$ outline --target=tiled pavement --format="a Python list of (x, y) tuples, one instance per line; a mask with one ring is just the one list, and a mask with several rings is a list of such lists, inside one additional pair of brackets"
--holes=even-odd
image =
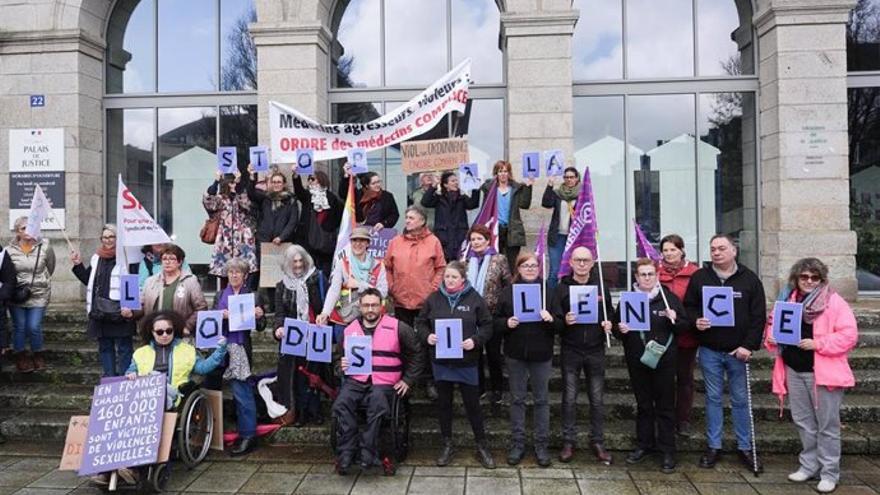
[[(568, 466), (556, 462), (552, 468), (540, 469), (529, 460), (518, 469), (503, 467), (491, 471), (480, 468), (468, 452), (459, 451), (456, 465), (445, 468), (431, 466), (432, 451), (416, 451), (407, 465), (401, 467), (396, 476), (387, 477), (374, 473), (341, 477), (333, 473), (333, 467), (325, 453), (303, 451), (282, 447), (262, 448), (244, 460), (232, 460), (222, 455), (214, 455), (192, 472), (175, 466), (167, 493), (178, 494), (216, 493), (233, 494), (393, 495), (402, 494), (458, 495), (469, 494), (592, 494), (797, 494), (812, 493), (812, 486), (787, 483), (786, 476), (796, 461), (796, 456), (773, 456), (765, 459), (766, 472), (757, 479), (729, 458), (712, 471), (696, 467), (697, 455), (684, 455), (676, 473), (668, 475), (660, 473), (653, 459), (633, 467), (617, 462), (611, 467), (598, 466), (584, 456)], [(41, 456), (52, 452), (29, 447), (13, 451), (14, 447), (4, 446), (0, 450), (0, 495), (13, 494), (98, 494), (102, 491), (74, 473), (57, 471), (58, 458)], [(880, 457), (850, 456), (844, 458), (842, 483), (835, 494), (880, 494)], [(503, 451), (495, 454), (503, 462)], [(625, 453), (617, 453), (620, 462)], [(131, 489), (119, 493), (134, 493)]]

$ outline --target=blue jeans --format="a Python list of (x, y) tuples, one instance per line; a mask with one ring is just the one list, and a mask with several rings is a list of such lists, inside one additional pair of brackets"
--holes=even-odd
[(700, 347), (698, 357), (706, 387), (706, 405), (707, 437), (708, 447), (712, 449), (722, 449), (722, 432), (724, 421), (722, 398), (724, 390), (724, 376), (726, 372), (729, 385), (733, 424), (737, 442), (737, 448), (741, 450), (751, 450), (751, 442), (745, 366), (744, 362), (725, 352), (718, 352), (705, 347)]
[[(556, 245), (552, 246), (548, 245), (549, 266), (546, 278), (547, 282), (547, 292), (551, 294), (558, 284), (558, 280), (557, 276), (562, 259), (567, 236), (562, 234), (556, 233)], [(552, 234), (548, 234), (549, 238)]]
[(10, 309), (13, 321), (13, 330), (14, 352), (21, 352), (25, 350), (26, 341), (29, 340), (31, 351), (36, 352), (42, 351), (43, 346), (42, 321), (46, 311), (46, 307), (27, 307), (11, 306)]
[(249, 383), (239, 380), (230, 380), (229, 383), (233, 393), (236, 411), (238, 430), (239, 437), (248, 438), (256, 436), (256, 406), (253, 387)]
[(133, 352), (132, 338), (129, 336), (125, 337), (98, 337), (99, 355), (102, 366), (104, 377), (122, 376), (130, 365)]

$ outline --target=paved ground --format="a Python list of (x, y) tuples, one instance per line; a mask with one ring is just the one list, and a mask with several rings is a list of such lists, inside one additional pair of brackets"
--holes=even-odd
[[(772, 456), (765, 460), (767, 472), (757, 479), (729, 457), (714, 470), (704, 470), (696, 467), (697, 455), (684, 455), (676, 473), (668, 475), (659, 472), (656, 460), (648, 460), (636, 467), (626, 466), (622, 461), (624, 453), (616, 453), (616, 463), (611, 467), (598, 466), (583, 456), (567, 466), (556, 462), (552, 468), (540, 469), (530, 459), (519, 469), (503, 467), (490, 471), (480, 468), (469, 452), (459, 451), (455, 466), (440, 469), (432, 466), (433, 451), (417, 451), (395, 477), (385, 477), (378, 474), (355, 474), (344, 478), (336, 475), (326, 453), (300, 450), (290, 447), (261, 448), (244, 460), (232, 460), (221, 454), (215, 454), (192, 472), (180, 467), (173, 472), (168, 493), (287, 494), (343, 494), (347, 495), (446, 494), (599, 494), (798, 494), (811, 493), (812, 486), (788, 483), (785, 476), (794, 466), (796, 456)], [(0, 495), (13, 494), (98, 494), (102, 491), (71, 472), (57, 472), (59, 446), (19, 445), (0, 446)], [(847, 456), (842, 463), (843, 475), (837, 494), (880, 494), (880, 456)], [(502, 460), (503, 451), (495, 454)]]

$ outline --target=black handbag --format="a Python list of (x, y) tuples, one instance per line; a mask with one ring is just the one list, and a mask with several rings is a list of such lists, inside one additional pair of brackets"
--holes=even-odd
[[(121, 314), (121, 307), (120, 302), (96, 294), (103, 293), (102, 287), (96, 282), (93, 288), (93, 297), (91, 303), (91, 308), (89, 312), (89, 318), (98, 322), (111, 323), (122, 323), (124, 319)], [(97, 265), (91, 268), (97, 271)], [(97, 272), (94, 277), (97, 281)]]
[(13, 292), (11, 299), (12, 304), (23, 304), (31, 298), (32, 292), (32, 287), (35, 280), (36, 272), (40, 257), (42, 243), (41, 241), (38, 245), (36, 258), (31, 282), (26, 285), (18, 285)]

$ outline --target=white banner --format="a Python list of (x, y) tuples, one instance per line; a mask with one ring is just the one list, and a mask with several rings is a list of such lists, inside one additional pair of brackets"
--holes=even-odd
[(172, 243), (172, 241), (166, 233), (155, 221), (125, 185), (119, 175), (116, 213), (117, 225), (117, 236), (116, 259), (121, 273), (128, 273), (128, 265), (129, 261), (124, 248), (128, 246), (142, 246), (156, 244)]
[(346, 157), (347, 151), (353, 148), (362, 148), (368, 151), (379, 149), (413, 138), (430, 130), (446, 115), (454, 111), (464, 113), (469, 94), (470, 58), (460, 64), (413, 98), (385, 115), (367, 123), (321, 124), (290, 107), (274, 101), (269, 101), (269, 116), (272, 163), (295, 163), (297, 149), (314, 149), (314, 160), (319, 161)]
[(39, 184), (35, 184), (34, 191), (26, 228), (26, 233), (32, 238), (37, 239), (41, 239), (41, 226), (51, 214), (49, 202)]

